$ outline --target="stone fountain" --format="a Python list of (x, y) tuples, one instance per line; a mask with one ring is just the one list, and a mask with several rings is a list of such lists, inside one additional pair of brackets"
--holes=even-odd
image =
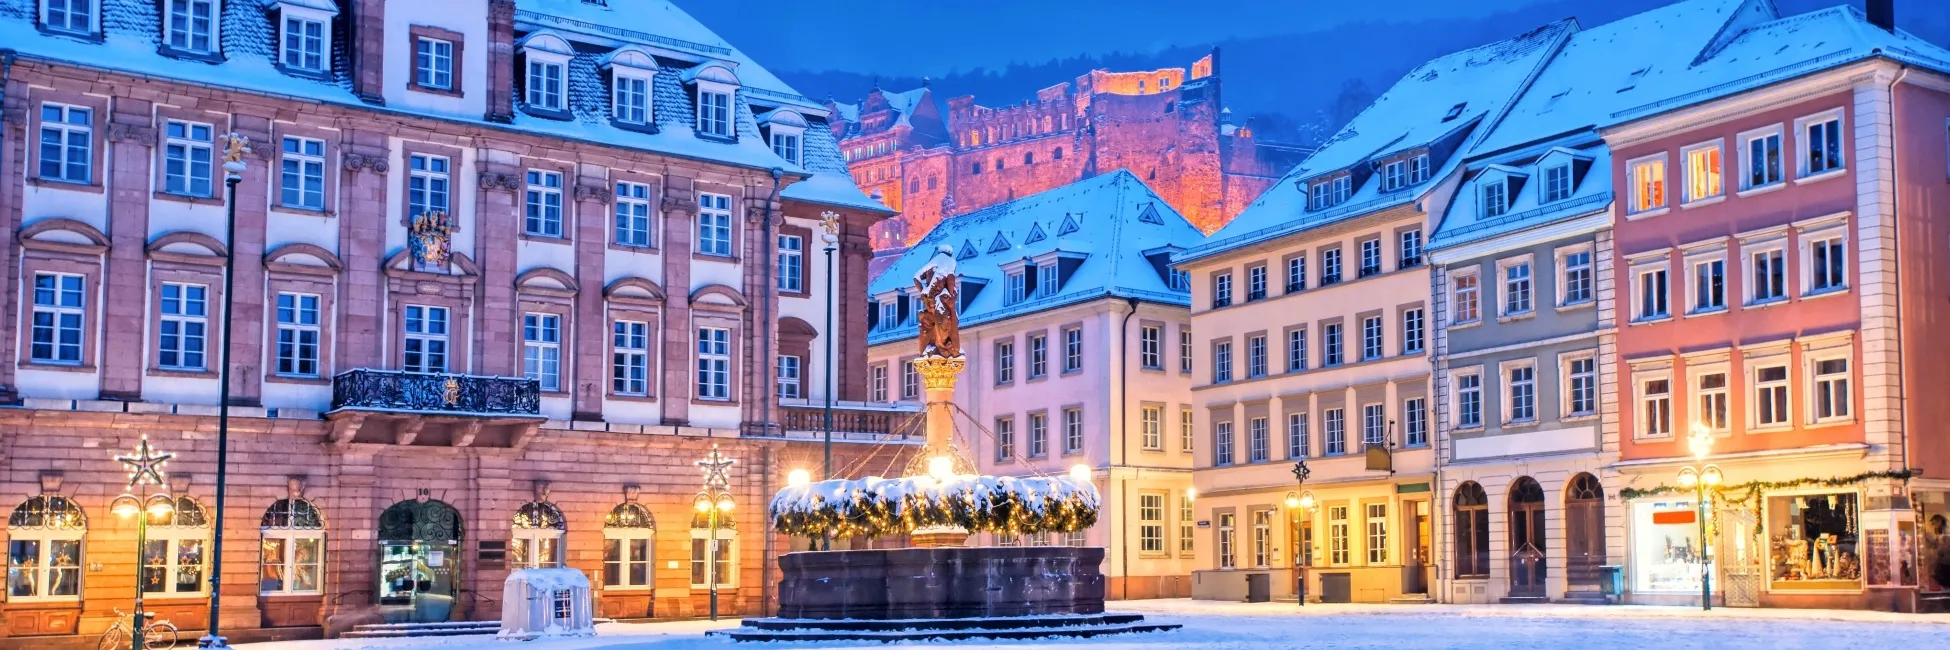
[(1179, 626), (1147, 623), (1137, 614), (1105, 614), (1104, 548), (1091, 547), (968, 547), (969, 534), (981, 530), (1006, 533), (1073, 532), (1095, 524), (1100, 498), (1088, 475), (1048, 477), (982, 477), (956, 442), (953, 398), (956, 379), (965, 366), (958, 335), (959, 286), (952, 249), (943, 245), (915, 277), (921, 357), (914, 362), (926, 388), (925, 445), (903, 477), (890, 479), (832, 480), (790, 486), (775, 496), (770, 509), (779, 531), (799, 536), (907, 534), (911, 548), (793, 552), (780, 557), (779, 616), (745, 620), (739, 628), (712, 632), (740, 641), (796, 640), (800, 641), (1074, 637), (1174, 629)]

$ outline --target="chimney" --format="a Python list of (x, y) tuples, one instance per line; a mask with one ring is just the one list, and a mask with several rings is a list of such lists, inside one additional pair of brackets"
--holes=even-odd
[(384, 105), (384, 85), (383, 74), (386, 33), (383, 0), (354, 0), (350, 5), (350, 41), (353, 52), (351, 59), (353, 89), (357, 97), (363, 102), (374, 105)]
[(1866, 14), (1868, 22), (1874, 26), (1893, 33), (1895, 29), (1894, 0), (1866, 0)]
[(513, 20), (515, 9), (515, 0), (488, 0), (488, 83), (486, 121), (498, 123), (510, 123), (513, 119), (513, 81), (514, 67)]

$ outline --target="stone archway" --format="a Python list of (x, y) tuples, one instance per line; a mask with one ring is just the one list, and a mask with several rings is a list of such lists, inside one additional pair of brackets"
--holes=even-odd
[(1567, 592), (1601, 592), (1601, 567), (1606, 564), (1604, 490), (1598, 479), (1589, 473), (1580, 473), (1571, 480), (1565, 493), (1565, 535)]
[(441, 501), (416, 499), (398, 502), (380, 514), (377, 530), (378, 570), (375, 598), (387, 622), (440, 622), (452, 620), (458, 613), (455, 607), (460, 588), (460, 554), (463, 526), (458, 510)]

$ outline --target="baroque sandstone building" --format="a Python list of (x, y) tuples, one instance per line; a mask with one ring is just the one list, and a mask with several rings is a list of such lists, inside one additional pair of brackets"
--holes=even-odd
[(834, 118), (829, 123), (858, 185), (901, 214), (876, 226), (870, 236), (885, 265), (944, 219), (1122, 169), (1128, 169), (1200, 230), (1209, 233), (1224, 225), (1309, 150), (1255, 139), (1251, 126), (1235, 127), (1220, 98), (1219, 53), (1216, 49), (1189, 67), (1129, 72), (1094, 71), (1038, 91), (1034, 99), (999, 107), (980, 106), (971, 95), (949, 98), (945, 116), (927, 84), (907, 92), (874, 91), (857, 104), (827, 103)]
[[(771, 599), (773, 559), (790, 541), (770, 534), (763, 504), (790, 469), (820, 470), (820, 448), (809, 442), (829, 386), (841, 401), (835, 473), (883, 472), (902, 465), (890, 432), (902, 409), (865, 406), (866, 305), (828, 296), (865, 293), (869, 227), (891, 213), (852, 184), (819, 104), (803, 97), (665, 0), (276, 1), (0, 0), (0, 217), (6, 224), (0, 272), (0, 506), (8, 509), (9, 584), (0, 613), (0, 648), (56, 647), (55, 635), (97, 635), (143, 590), (148, 608), (187, 631), (205, 627), (212, 566), (222, 567), (220, 624), (233, 639), (308, 637), (347, 623), (495, 620), (504, 577), (514, 568), (564, 566), (590, 574), (600, 615), (621, 618), (701, 616), (707, 599), (706, 566), (722, 568), (724, 612), (764, 611)], [(177, 503), (175, 514), (151, 520), (147, 553), (136, 553), (136, 525), (109, 512), (126, 479), (116, 459), (144, 437), (175, 457), (162, 490)], [(693, 463), (716, 447), (734, 459), (729, 491), (737, 503), (715, 561), (691, 505), (703, 478)], [(220, 325), (233, 327), (229, 456), (221, 555), (214, 550)], [(229, 202), (221, 168), (227, 131), (254, 143)], [(226, 256), (235, 256), (233, 307), (222, 297)], [(833, 237), (816, 237), (826, 212), (837, 214)], [(226, 203), (235, 201), (235, 237), (226, 236)]]

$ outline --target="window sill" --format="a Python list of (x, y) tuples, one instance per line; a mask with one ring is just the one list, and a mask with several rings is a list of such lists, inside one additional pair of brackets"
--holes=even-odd
[(1847, 168), (1844, 167), (1825, 171), (1815, 174), (1799, 177), (1793, 180), (1795, 185), (1804, 185), (1816, 183), (1834, 178), (1841, 177), (1847, 173)]
[(19, 369), (79, 373), (95, 373), (97, 369), (93, 364), (70, 364), (46, 362), (24, 361), (19, 364)]
[(642, 593), (647, 593), (653, 591), (652, 585), (610, 585), (597, 587), (597, 589), (604, 593), (613, 592)]
[(1753, 187), (1737, 192), (1735, 196), (1743, 198), (1774, 192), (1785, 188), (1788, 184), (1778, 181), (1766, 185)]
[(730, 144), (735, 144), (738, 140), (734, 135), (728, 134), (719, 134), (711, 133), (696, 129), (695, 134), (698, 139), (715, 142)]
[(569, 110), (530, 105), (523, 103), (518, 106), (521, 112), (536, 118), (561, 121), (570, 121), (575, 118)]
[(1482, 320), (1479, 318), (1463, 322), (1452, 323), (1447, 327), (1452, 330), (1472, 328), (1482, 325)]
[(273, 212), (284, 213), (302, 216), (329, 218), (335, 217), (336, 213), (320, 208), (314, 208), (298, 206), (293, 206), (281, 204), (274, 204), (269, 208)]
[(620, 244), (612, 242), (608, 244), (609, 250), (634, 253), (643, 254), (655, 254), (660, 251), (655, 245), (642, 245)]
[(219, 64), (225, 61), (221, 53), (213, 51), (205, 52), (178, 48), (165, 44), (158, 47), (157, 54), (174, 59), (212, 64)]
[(463, 91), (458, 88), (441, 88), (430, 86), (421, 85), (416, 82), (409, 82), (406, 87), (409, 91), (454, 98), (462, 98), (465, 96)]
[(332, 384), (332, 379), (328, 377), (295, 376), (270, 374), (265, 377), (264, 381), (268, 383), (276, 383), (302, 385), (328, 386)]
[(1666, 214), (1671, 210), (1666, 207), (1662, 207), (1626, 214), (1627, 221), (1634, 221), (1658, 217)]
[(219, 378), (218, 372), (207, 370), (175, 369), (155, 367), (151, 367), (146, 370), (146, 375), (157, 377), (213, 379)]
[(258, 593), (261, 598), (280, 599), (290, 599), (294, 600), (319, 598), (323, 596), (323, 591), (263, 592), (262, 591)]
[(736, 256), (697, 252), (693, 251), (692, 255), (692, 259), (698, 261), (705, 261), (729, 264), (739, 264), (740, 260)]
[(1146, 373), (1165, 374), (1163, 367), (1153, 367), (1141, 366), (1139, 370)]
[(1729, 308), (1722, 306), (1702, 309), (1698, 309), (1691, 311), (1685, 313), (1686, 318), (1692, 318), (1708, 316), (1725, 314), (1729, 312)]
[(79, 607), (81, 600), (79, 596), (13, 596), (8, 598), (8, 605), (24, 605), (33, 607), (72, 606)]
[(283, 63), (282, 51), (275, 55), (274, 67), (285, 74), (310, 79), (322, 81), (331, 81), (331, 74), (326, 70), (317, 70), (290, 66)]
[(1530, 319), (1535, 317), (1536, 313), (1534, 310), (1521, 312), (1512, 314), (1501, 315), (1496, 322), (1500, 323), (1506, 323)]
[(1501, 429), (1516, 429), (1535, 428), (1540, 425), (1540, 421), (1536, 419), (1527, 419), (1522, 421), (1506, 421), (1501, 424)]
[(1846, 295), (1849, 293), (1849, 287), (1845, 285), (1813, 291), (1803, 293), (1800, 297), (1802, 301)]
[(1723, 202), (1728, 198), (1723, 192), (1722, 194), (1696, 199), (1680, 204), (1680, 209), (1690, 209), (1709, 206)]
[(523, 232), (518, 235), (520, 240), (544, 243), (568, 245), (573, 242), (565, 236), (536, 234), (527, 232)]
[(1792, 432), (1795, 428), (1792, 423), (1777, 424), (1759, 425), (1750, 427), (1745, 431), (1751, 434)]
[(1597, 303), (1595, 300), (1586, 299), (1577, 302), (1558, 304), (1555, 309), (1559, 312), (1566, 312), (1595, 307)]
[(36, 176), (26, 178), (27, 184), (46, 189), (55, 189), (100, 194), (106, 192), (101, 183), (87, 183), (58, 179), (43, 178)]
[(649, 403), (653, 404), (658, 401), (656, 396), (650, 395), (634, 395), (616, 394), (612, 393), (605, 396), (606, 400), (612, 401), (634, 403)]
[(1630, 325), (1635, 326), (1669, 322), (1673, 320), (1672, 316), (1668, 314), (1659, 316), (1638, 318), (1629, 322)]
[(175, 193), (159, 190), (152, 193), (152, 198), (159, 200), (213, 206), (223, 206), (223, 200), (215, 196), (200, 196)]
[(1560, 422), (1566, 422), (1564, 423), (1591, 421), (1599, 419), (1599, 414), (1594, 412), (1588, 412), (1564, 416), (1559, 418)]
[(1742, 304), (1743, 310), (1754, 310), (1765, 309), (1785, 305), (1790, 302), (1788, 298), (1784, 297), (1778, 297), (1759, 301), (1751, 300)]
[(612, 117), (609, 122), (613, 127), (622, 130), (648, 134), (657, 134), (661, 132), (654, 121), (641, 123), (619, 120)]
[(1851, 417), (1841, 417), (1822, 420), (1807, 424), (1802, 427), (1803, 430), (1822, 429), (1852, 425), (1856, 423), (1855, 419)]
[(716, 406), (735, 406), (739, 404), (737, 400), (729, 399), (699, 398), (694, 397), (690, 401), (693, 405)]
[(1481, 433), (1485, 431), (1485, 427), (1482, 425), (1458, 425), (1452, 429), (1452, 433)]

